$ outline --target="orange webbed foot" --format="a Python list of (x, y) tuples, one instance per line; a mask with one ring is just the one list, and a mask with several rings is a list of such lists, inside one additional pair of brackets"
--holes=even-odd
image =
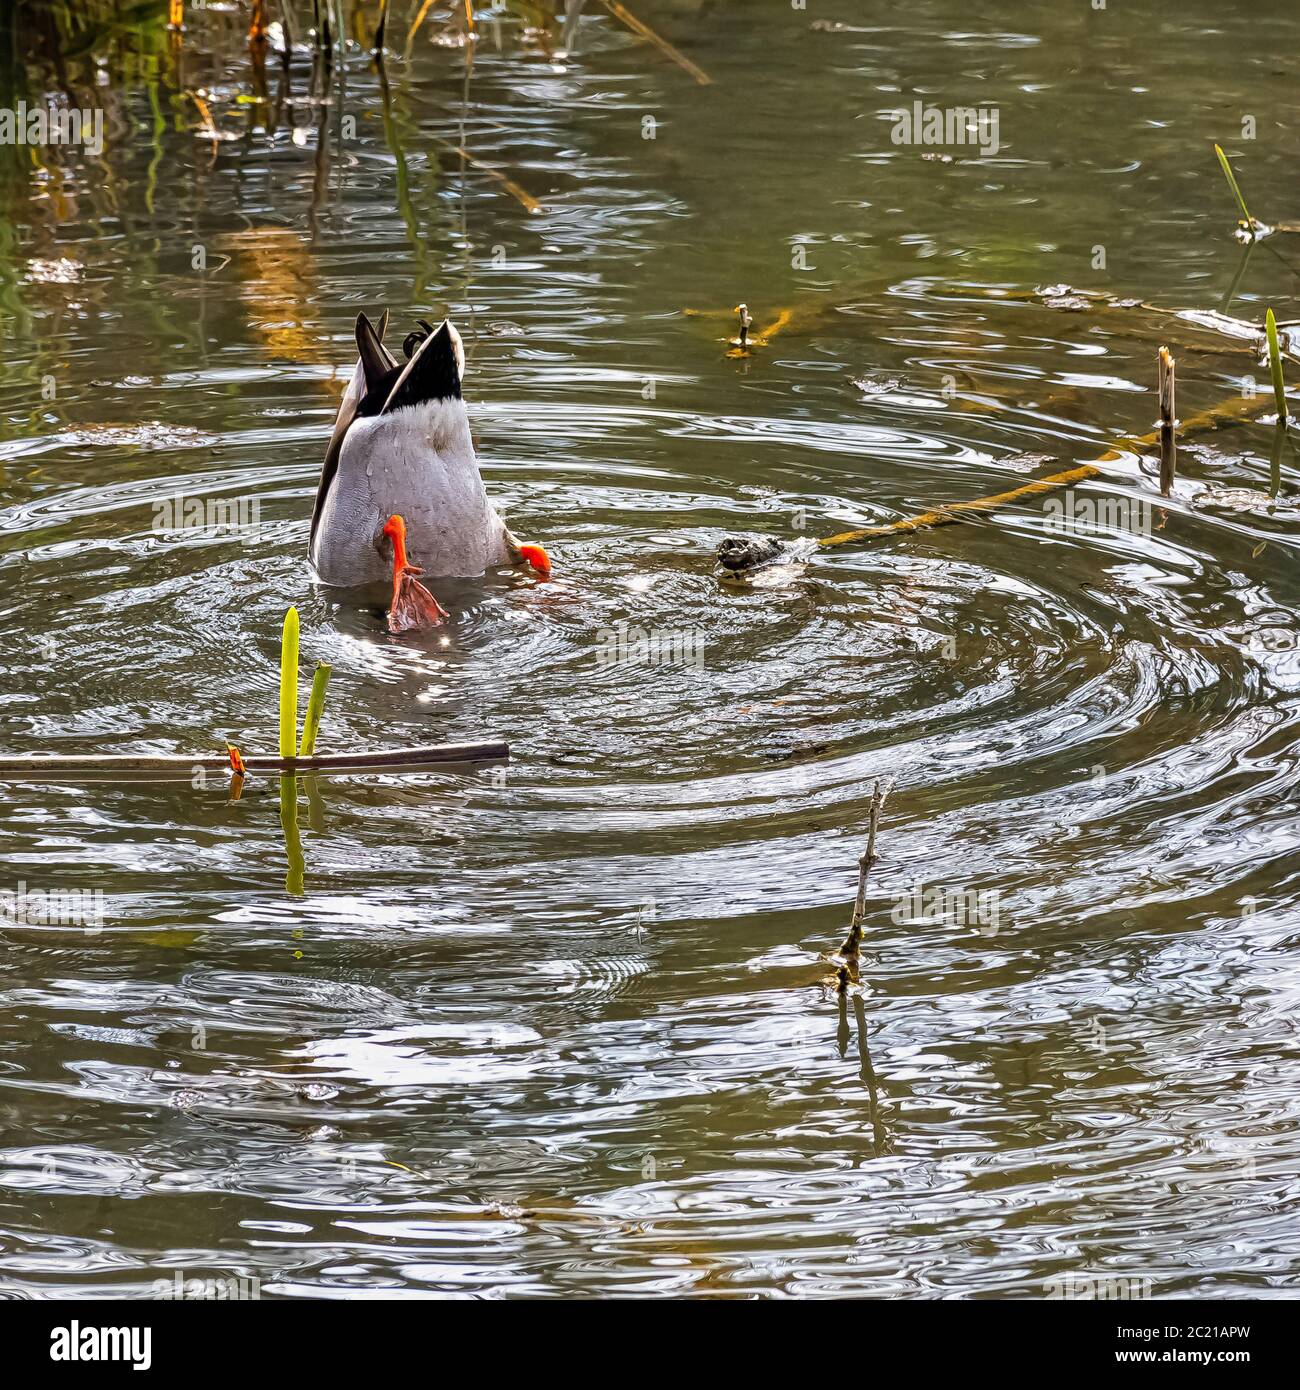
[(389, 537), (393, 547), (393, 597), (387, 619), (387, 628), (391, 634), (440, 626), (449, 616), (428, 589), (420, 583), (418, 577), (424, 572), (408, 561), (405, 545), (405, 522), (401, 515), (394, 513), (384, 525), (383, 534)]
[(415, 566), (408, 566), (395, 577), (392, 604), (386, 620), (389, 633), (396, 633), (440, 626), (449, 616), (429, 590), (418, 581), (422, 571)]
[(551, 562), (546, 551), (542, 546), (535, 544), (520, 544), (518, 548), (519, 557), (530, 565), (536, 573), (543, 577), (549, 577), (552, 570)]

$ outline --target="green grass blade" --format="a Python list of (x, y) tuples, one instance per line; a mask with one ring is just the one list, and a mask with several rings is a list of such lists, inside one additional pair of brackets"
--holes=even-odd
[(1254, 229), (1255, 221), (1249, 212), (1240, 188), (1231, 168), (1228, 158), (1220, 146), (1216, 143), (1214, 148), (1228, 183), (1238, 203), (1247, 228)]
[(1277, 406), (1279, 423), (1285, 425), (1288, 418), (1287, 406), (1280, 350), (1275, 316), (1271, 308), (1266, 312), (1266, 327), (1272, 383)]
[(299, 756), (305, 758), (313, 754), (323, 711), (332, 668), (326, 663), (318, 662), (315, 669), (308, 707), (304, 722)]
[(299, 617), (295, 607), (290, 607), (285, 616), (282, 633), (281, 672), (279, 716), (279, 753), (281, 758), (290, 759), (295, 757), (298, 745), (297, 736), (298, 673), (299, 653)]

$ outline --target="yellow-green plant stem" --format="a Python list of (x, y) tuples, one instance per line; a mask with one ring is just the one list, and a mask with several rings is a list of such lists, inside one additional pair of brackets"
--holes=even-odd
[(314, 673), (307, 711), (304, 721), (299, 757), (306, 758), (313, 754), (324, 707), (327, 689), (332, 669), (329, 664), (318, 662)]
[(1256, 225), (1255, 221), (1249, 212), (1238, 184), (1226, 155), (1220, 146), (1216, 143), (1214, 148), (1228, 183), (1238, 203), (1247, 229), (1253, 233)]
[(1278, 335), (1274, 313), (1270, 307), (1266, 314), (1266, 327), (1269, 357), (1273, 389), (1278, 411), (1279, 424), (1285, 426), (1288, 419), (1288, 414)]
[(290, 607), (285, 616), (282, 633), (279, 721), (279, 751), (281, 758), (290, 759), (296, 757), (298, 743), (297, 736), (298, 671), (299, 653), (299, 618), (296, 608)]

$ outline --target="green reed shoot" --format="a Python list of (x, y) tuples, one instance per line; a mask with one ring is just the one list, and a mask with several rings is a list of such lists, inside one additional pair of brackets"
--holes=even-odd
[(1249, 212), (1237, 181), (1234, 175), (1228, 159), (1221, 147), (1216, 143), (1214, 148), (1227, 181), (1239, 205), (1246, 228), (1253, 233), (1257, 224)]
[(295, 607), (290, 607), (286, 612), (282, 632), (281, 671), (279, 714), (279, 754), (282, 759), (294, 759), (298, 747), (297, 724), (299, 642), (299, 616)]
[(1278, 423), (1284, 427), (1288, 419), (1288, 413), (1276, 320), (1271, 307), (1266, 314), (1266, 330), (1273, 389), (1278, 411)]
[(329, 664), (318, 662), (314, 673), (307, 711), (304, 722), (299, 757), (304, 758), (310, 757), (313, 753), (324, 707), (327, 689), (332, 669)]

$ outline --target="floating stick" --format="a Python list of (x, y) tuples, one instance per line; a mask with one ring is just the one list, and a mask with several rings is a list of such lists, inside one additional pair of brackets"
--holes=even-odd
[(326, 693), (332, 669), (330, 665), (318, 661), (314, 674), (307, 712), (304, 721), (299, 757), (304, 758), (310, 757), (313, 753), (325, 702)]
[(298, 669), (299, 653), (299, 618), (296, 608), (291, 606), (286, 612), (282, 632), (281, 668), (279, 714), (279, 749), (281, 759), (293, 760), (298, 749), (297, 724)]
[[(902, 535), (963, 520), (969, 516), (994, 511), (1011, 502), (1046, 493), (1102, 474), (1102, 465), (1117, 461), (1127, 453), (1148, 451), (1160, 445), (1160, 428), (1139, 436), (1124, 437), (1091, 463), (1083, 464), (998, 494), (941, 506), (926, 512), (889, 523), (849, 531), (818, 539), (813, 543), (818, 551), (888, 536)], [(726, 568), (737, 575), (778, 558), (785, 546), (769, 537), (747, 539), (731, 537), (720, 543), (719, 554)], [(1212, 432), (1223, 426), (1253, 417), (1261, 407), (1258, 400), (1235, 396), (1182, 422), (1184, 438)]]
[[(242, 753), (242, 766), (247, 773), (281, 774), (314, 770), (405, 770), (438, 764), (491, 762), (509, 759), (510, 747), (503, 741), (438, 745), (282, 758), (273, 754)], [(38, 755), (0, 756), (0, 779), (72, 777), (101, 774), (119, 776), (125, 773), (168, 774), (189, 779), (196, 770), (215, 773), (231, 771), (230, 755), (139, 754)]]
[(831, 548), (878, 536), (903, 534), (958, 521), (969, 515), (995, 510), (1008, 502), (1052, 491), (1098, 475), (1101, 470), (1092, 464), (1084, 464), (1057, 474), (1034, 481), (1000, 494), (942, 506), (921, 514), (894, 522), (817, 539), (818, 549)]

